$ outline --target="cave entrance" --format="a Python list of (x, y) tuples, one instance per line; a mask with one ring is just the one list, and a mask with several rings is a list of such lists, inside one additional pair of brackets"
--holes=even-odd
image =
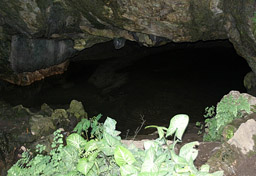
[(140, 126), (142, 117), (146, 121), (145, 125), (151, 124), (168, 126), (170, 118), (177, 114), (184, 113), (189, 115), (191, 123), (205, 120), (203, 116), (205, 107), (214, 105), (215, 106), (225, 94), (232, 90), (237, 90), (241, 92), (247, 92), (243, 85), (243, 78), (250, 70), (246, 60), (237, 55), (232, 45), (227, 40), (200, 42), (194, 43), (168, 44), (161, 47), (146, 48), (132, 42), (126, 42), (126, 46), (119, 50), (115, 50), (112, 42), (103, 43), (81, 52), (80, 54), (73, 58), (67, 71), (63, 75), (51, 77), (27, 87), (13, 87), (3, 94), (4, 100), (13, 105), (22, 104), (27, 107), (38, 108), (41, 104), (46, 103), (55, 108), (67, 106), (73, 98), (83, 102), (84, 106), (90, 117), (102, 113), (104, 117), (109, 116), (117, 120), (118, 124), (118, 129), (121, 130), (123, 135), (128, 131), (131, 136), (139, 125)]

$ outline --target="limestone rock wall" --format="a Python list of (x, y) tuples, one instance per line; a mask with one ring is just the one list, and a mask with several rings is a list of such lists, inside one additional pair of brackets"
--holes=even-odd
[[(68, 59), (74, 54), (95, 44), (107, 41), (114, 39), (114, 44), (117, 49), (122, 47), (126, 40), (136, 41), (146, 46), (153, 46), (166, 44), (168, 42), (193, 42), (201, 40), (230, 39), (239, 54), (243, 56), (248, 62), (255, 74), (256, 72), (256, 51), (255, 38), (256, 8), (255, 1), (249, 0), (138, 0), (29, 0), (0, 0), (0, 77), (4, 77), (19, 72), (31, 72), (58, 64)], [(25, 39), (16, 46), (14, 38), (21, 38)], [(49, 54), (48, 60), (45, 57), (44, 52)], [(17, 52), (19, 48), (21, 51)]]

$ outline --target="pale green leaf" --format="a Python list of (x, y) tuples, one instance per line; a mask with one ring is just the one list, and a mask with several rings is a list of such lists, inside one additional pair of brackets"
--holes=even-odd
[(109, 146), (106, 140), (102, 140), (99, 144), (99, 150), (103, 152), (105, 155), (110, 156), (114, 154), (115, 147), (113, 147)]
[(184, 166), (187, 165), (188, 165), (188, 163), (184, 158), (179, 156), (176, 154), (175, 153), (172, 149), (171, 154), (171, 159), (176, 163), (174, 164), (179, 164)]
[(167, 153), (163, 153), (159, 155), (155, 161), (155, 162), (158, 167), (159, 168), (164, 161), (165, 161), (167, 157)]
[(85, 175), (87, 175), (87, 174), (93, 166), (95, 164), (92, 162), (88, 162), (86, 158), (83, 158), (78, 161), (77, 170)]
[(114, 153), (114, 157), (117, 164), (120, 166), (127, 165), (125, 164), (131, 165), (136, 161), (133, 155), (129, 150), (124, 147), (120, 145), (121, 146), (117, 146)]
[(64, 147), (61, 151), (61, 156), (64, 166), (67, 170), (74, 170), (76, 167), (79, 157), (79, 151), (77, 149), (70, 145), (68, 145)]
[(69, 135), (66, 141), (67, 141), (67, 145), (70, 145), (76, 148), (76, 149), (80, 149), (82, 147), (86, 144), (86, 140), (78, 134), (76, 133), (72, 133), (74, 134)]
[(121, 145), (121, 141), (109, 134), (110, 133), (104, 132), (103, 137), (103, 138), (109, 146), (116, 148), (116, 146)]
[(72, 171), (68, 172), (65, 176), (79, 176), (81, 174), (77, 171)]
[(98, 147), (98, 141), (92, 140), (90, 140), (90, 141), (86, 143), (84, 147), (86, 152), (90, 152), (96, 150)]
[(200, 172), (209, 172), (210, 168), (211, 167), (207, 164), (205, 164), (200, 167)]
[(158, 172), (158, 168), (156, 164), (154, 163), (155, 157), (155, 151), (152, 147), (150, 148), (146, 151), (146, 155), (143, 163), (141, 168), (141, 172)]
[(120, 167), (121, 176), (137, 176), (138, 175), (138, 171), (134, 166), (130, 165), (124, 165)]
[(157, 128), (158, 134), (160, 139), (162, 139), (164, 136), (165, 132), (163, 132), (168, 130), (166, 129), (168, 128), (159, 126), (153, 125), (149, 125), (151, 126), (146, 126), (145, 129), (150, 128)]
[(199, 145), (199, 142), (195, 141), (196, 142), (191, 142), (186, 144), (180, 149), (179, 156), (185, 159), (186, 159), (187, 162), (191, 162), (191, 159), (193, 162), (196, 158), (198, 154), (198, 149), (197, 151), (194, 147), (197, 145)]
[(159, 137), (161, 140), (164, 136), (164, 132), (163, 127), (157, 127)]
[(88, 156), (88, 161), (90, 162), (94, 162), (95, 161), (97, 157), (99, 152), (94, 152)]
[(139, 175), (137, 176), (159, 176), (158, 172), (143, 172), (139, 173)]
[(105, 121), (103, 127), (104, 125), (104, 131), (111, 135), (112, 136), (118, 139), (121, 139), (120, 136), (117, 136), (122, 132), (120, 132), (114, 129), (116, 129), (116, 124), (117, 122), (113, 119), (109, 117), (107, 117), (107, 119)]
[(150, 148), (154, 148), (156, 152), (158, 149), (158, 145), (156, 141), (148, 140), (149, 141), (145, 141), (144, 144), (144, 149), (147, 150)]
[(168, 129), (167, 130), (166, 137), (173, 135), (175, 132), (176, 137), (180, 140), (181, 140), (184, 132), (188, 124), (189, 120), (189, 116), (185, 114), (179, 114), (177, 115), (176, 115), (170, 120), (170, 124)]
[(219, 171), (209, 174), (211, 176), (223, 176), (224, 175), (224, 171)]

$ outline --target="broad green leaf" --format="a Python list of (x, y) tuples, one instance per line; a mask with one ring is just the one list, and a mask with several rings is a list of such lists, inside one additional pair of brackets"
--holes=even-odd
[(114, 153), (114, 148), (107, 145), (104, 145), (100, 147), (100, 151), (101, 151), (107, 156), (112, 156)]
[[(159, 167), (159, 174), (164, 173), (169, 173), (169, 175), (168, 176), (172, 173), (174, 172), (174, 167), (175, 163), (171, 160), (167, 160), (166, 162), (161, 165), (161, 167)], [(162, 174), (165, 176), (167, 175)]]
[(155, 161), (155, 162), (158, 167), (159, 168), (164, 161), (165, 161), (167, 157), (167, 153), (162, 153), (162, 155), (161, 153), (159, 157), (158, 155), (158, 157)]
[(75, 170), (79, 157), (79, 150), (78, 150), (72, 146), (70, 145), (68, 145), (64, 147), (61, 151), (61, 158), (63, 162), (64, 166), (67, 170)]
[(147, 150), (151, 148), (154, 148), (155, 151), (159, 150), (158, 149), (158, 145), (156, 141), (154, 141), (148, 140), (150, 141), (145, 141), (144, 144), (144, 149)]
[(136, 161), (133, 155), (129, 150), (124, 147), (120, 145), (121, 146), (117, 146), (115, 150), (114, 157), (116, 162), (119, 166), (123, 166), (127, 164), (130, 165), (131, 165)]
[(98, 147), (98, 142), (99, 141), (92, 140), (88, 141), (85, 145), (85, 147), (84, 147), (86, 152), (90, 152), (96, 150)]
[(207, 172), (208, 173), (210, 169), (210, 166), (207, 164), (205, 164), (200, 167), (200, 172)]
[(86, 176), (99, 176), (99, 174), (97, 173), (99, 173), (96, 166), (94, 164), (92, 168), (91, 168)]
[(91, 124), (90, 120), (86, 119), (83, 121), (83, 124), (82, 129), (85, 131), (87, 131), (89, 128)]
[(158, 168), (156, 164), (154, 163), (155, 157), (155, 151), (152, 147), (147, 150), (145, 158), (141, 168), (141, 172), (158, 172)]
[(116, 124), (117, 122), (113, 119), (109, 117), (107, 117), (107, 119), (105, 121), (103, 127), (104, 125), (104, 128), (105, 132), (109, 133), (111, 136), (116, 137), (116, 138), (121, 140), (122, 139), (118, 136), (121, 132), (115, 130), (116, 128)]
[(115, 147), (109, 146), (109, 145), (106, 140), (102, 139), (104, 140), (99, 141), (99, 143), (98, 148), (99, 146), (98, 150), (103, 152), (105, 155), (109, 156), (114, 155), (114, 153)]
[(162, 171), (158, 171), (157, 176), (167, 176), (169, 172), (170, 174), (170, 171), (164, 171), (160, 170)]
[(77, 157), (79, 153), (77, 149), (70, 145), (68, 145), (64, 147), (61, 152), (62, 152), (62, 155), (66, 157), (64, 158), (67, 158), (67, 160), (70, 160), (74, 158), (78, 158)]
[(219, 171), (209, 174), (209, 176), (223, 176), (224, 175), (224, 171)]
[(83, 158), (78, 161), (77, 170), (85, 175), (87, 175), (91, 168), (93, 167), (94, 163), (92, 162), (88, 162), (86, 158)]
[(118, 145), (121, 145), (121, 141), (115, 138), (108, 134), (109, 133), (104, 132), (103, 134), (103, 138), (99, 143), (99, 150), (103, 152), (105, 155), (109, 156), (114, 155), (114, 151)]
[(163, 138), (165, 133), (164, 132), (163, 127), (157, 127), (158, 132), (160, 140), (161, 139)]
[(186, 144), (180, 149), (179, 156), (185, 159), (186, 159), (187, 162), (190, 162), (195, 160), (198, 154), (198, 150), (194, 148), (197, 145), (199, 145), (199, 142), (195, 141), (196, 142), (191, 142)]
[(69, 135), (66, 141), (67, 141), (67, 145), (70, 145), (74, 147), (79, 150), (79, 149), (85, 145), (86, 144), (86, 140), (78, 134), (76, 133), (72, 133), (74, 134)]
[(102, 114), (99, 114), (95, 117), (98, 122), (99, 120), (102, 116)]
[(117, 122), (113, 119), (109, 117), (108, 116), (104, 123), (104, 127), (108, 130), (112, 131), (116, 129), (116, 126)]
[[(79, 122), (76, 126), (73, 131), (78, 132), (76, 133), (81, 134), (82, 130), (82, 126), (83, 126), (82, 122), (83, 121)], [(83, 120), (83, 119), (82, 118), (82, 120)]]
[(193, 176), (197, 176), (199, 175), (191, 174), (190, 173), (191, 169), (190, 168), (188, 165), (185, 165), (185, 167), (181, 166), (181, 168), (179, 165), (175, 165), (175, 171), (180, 174), (184, 175)]
[(81, 174), (77, 171), (72, 171), (68, 172), (65, 176), (79, 176)]
[(158, 172), (143, 172), (139, 173), (139, 175), (137, 176), (159, 176)]
[(171, 159), (177, 164), (183, 165), (184, 166), (188, 164), (188, 162), (183, 158), (175, 154), (175, 153), (172, 149), (171, 152)]
[(189, 120), (189, 116), (185, 114), (177, 114), (179, 115), (175, 115), (170, 121), (169, 128), (167, 130), (166, 137), (173, 135), (175, 132), (176, 137), (180, 140), (182, 140), (182, 137), (185, 130), (188, 124)]
[(103, 140), (105, 140), (109, 146), (116, 148), (116, 146), (121, 145), (121, 141), (110, 135), (109, 133), (105, 132), (103, 134)]
[(165, 133), (164, 130), (167, 131), (167, 129), (168, 128), (159, 126), (153, 125), (149, 125), (151, 126), (146, 126), (145, 129), (150, 128), (157, 128), (158, 134), (160, 139), (162, 139), (163, 138)]
[(126, 164), (128, 165), (124, 165), (120, 167), (121, 176), (137, 176), (138, 175), (138, 171), (134, 166), (130, 165)]
[(94, 162), (97, 157), (99, 152), (94, 152), (88, 156), (88, 161), (90, 162)]

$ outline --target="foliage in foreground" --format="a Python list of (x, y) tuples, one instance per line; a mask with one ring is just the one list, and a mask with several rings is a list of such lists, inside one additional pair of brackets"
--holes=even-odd
[[(171, 120), (168, 128), (156, 126), (148, 126), (148, 128), (153, 127), (158, 129), (159, 138), (153, 141), (148, 141), (144, 143), (145, 150), (139, 149), (134, 146), (127, 147), (121, 143), (120, 132), (115, 130), (116, 125), (116, 121), (108, 117), (104, 124), (98, 123), (100, 116), (95, 117), (91, 120), (84, 120), (79, 123), (75, 129), (76, 132), (67, 137), (66, 142), (66, 146), (63, 145), (63, 136), (58, 129), (54, 134), (55, 136), (50, 154), (43, 154), (44, 146), (39, 146), (35, 157), (31, 157), (29, 151), (23, 153), (22, 157), (8, 172), (9, 176), (37, 175), (58, 176), (80, 176), (84, 175), (93, 176), (144, 176), (177, 176), (181, 175), (198, 176), (222, 176), (224, 172), (220, 171), (209, 174), (209, 165), (204, 165), (198, 170), (193, 163), (199, 152), (193, 147), (199, 144), (198, 142), (192, 142), (184, 145), (177, 154), (174, 149), (176, 143), (181, 141), (184, 132), (188, 124), (189, 118), (187, 115), (181, 114), (173, 117)], [(167, 145), (166, 137), (174, 135), (174, 140), (171, 145)], [(87, 135), (90, 130), (91, 136)], [(85, 135), (87, 139), (81, 137)]]
[[(204, 141), (216, 141), (221, 139), (222, 135), (223, 129), (227, 124), (231, 123), (234, 119), (241, 118), (243, 114), (242, 115), (243, 111), (249, 113), (250, 109), (250, 105), (247, 99), (242, 96), (241, 96), (237, 99), (236, 99), (232, 96), (226, 96), (219, 102), (216, 109), (216, 113), (214, 111), (214, 106), (206, 108), (206, 113), (208, 113), (204, 116), (208, 119), (205, 120), (205, 127)], [(214, 116), (215, 113), (216, 115)], [(212, 118), (207, 118), (210, 117)]]

